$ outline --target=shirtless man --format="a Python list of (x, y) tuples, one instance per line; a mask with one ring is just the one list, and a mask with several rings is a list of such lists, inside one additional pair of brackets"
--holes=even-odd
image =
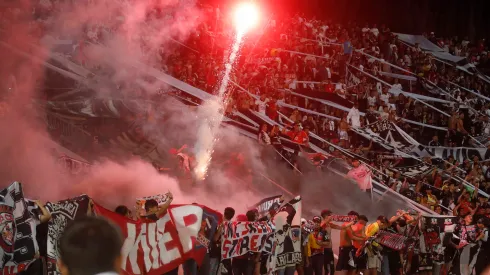
[(452, 116), (449, 118), (448, 123), (448, 138), (451, 139), (455, 136), (456, 133), (457, 123), (459, 119), (459, 115), (457, 112), (453, 112)]
[[(354, 249), (354, 253), (364, 245), (367, 238), (364, 233), (365, 231), (365, 227), (368, 221), (367, 217), (363, 215), (360, 215), (357, 223), (347, 230), (347, 233), (352, 240), (352, 242)], [(367, 265), (367, 260), (368, 260), (367, 256), (364, 252), (360, 257), (354, 257), (354, 261), (358, 273), (361, 272), (366, 275)]]
[(324, 267), (325, 275), (329, 274), (334, 275), (335, 271), (334, 264), (334, 255), (332, 247), (331, 236), (331, 229), (343, 230), (349, 227), (355, 223), (353, 222), (345, 223), (341, 226), (335, 224), (331, 222), (332, 211), (328, 210), (324, 210), (320, 213), (323, 220), (321, 226), (321, 235), (325, 244), (323, 247), (324, 249), (323, 253), (324, 257)]
[[(345, 274), (351, 275), (355, 274), (356, 270), (354, 259), (354, 255), (355, 251), (354, 247), (352, 243), (353, 240), (357, 240), (362, 241), (363, 239), (356, 236), (352, 233), (351, 227), (346, 227), (340, 231), (340, 242), (338, 262), (337, 261), (336, 271), (339, 271)], [(348, 213), (349, 216), (355, 216), (359, 217), (359, 214), (354, 211)], [(344, 223), (343, 226), (345, 226), (350, 223)]]
[(465, 136), (469, 134), (468, 133), (464, 127), (463, 121), (464, 117), (464, 113), (460, 113), (459, 116), (459, 117), (456, 123), (456, 131), (457, 141), (456, 141), (458, 146), (462, 146), (464, 142), (463, 141)]

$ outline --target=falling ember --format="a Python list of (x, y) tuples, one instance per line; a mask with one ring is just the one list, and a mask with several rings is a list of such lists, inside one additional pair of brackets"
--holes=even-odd
[(229, 83), (230, 75), (239, 52), (245, 33), (258, 24), (259, 14), (257, 9), (250, 1), (237, 6), (233, 15), (233, 19), (236, 30), (236, 35), (232, 46), (231, 53), (225, 66), (225, 70), (218, 90), (218, 95), (217, 99), (206, 102), (199, 108), (199, 117), (203, 119), (198, 130), (197, 142), (195, 147), (196, 153), (196, 160), (197, 164), (194, 170), (194, 174), (198, 180), (202, 180), (206, 178), (208, 168), (210, 164), (212, 154), (214, 151), (214, 146), (218, 139), (218, 135), (219, 128), (224, 116), (224, 106), (225, 93)]

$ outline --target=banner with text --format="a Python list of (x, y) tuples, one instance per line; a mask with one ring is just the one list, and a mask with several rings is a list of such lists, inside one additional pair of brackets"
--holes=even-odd
[(298, 264), (302, 261), (301, 246), (301, 208), (302, 204), (300, 195), (290, 201), (280, 208), (274, 218), (274, 224), (276, 229), (275, 236), (275, 246), (273, 264), (274, 270), (278, 270)]
[(274, 244), (274, 231), (275, 227), (271, 221), (251, 222), (225, 222), (223, 226), (221, 252), (222, 260), (244, 255), (249, 252), (259, 252), (272, 253)]
[(86, 215), (89, 208), (89, 197), (85, 195), (82, 195), (77, 197), (53, 203), (48, 202), (46, 205), (47, 210), (50, 212), (52, 217), (48, 224), (47, 257), (47, 271), (48, 275), (57, 275), (61, 274), (56, 264), (59, 257), (58, 250), (58, 241), (67, 225), (74, 220), (78, 218)]
[[(12, 221), (9, 213), (2, 210), (0, 222), (2, 235), (1, 241), (4, 252), (4, 261), (8, 258), (12, 251), (14, 256), (2, 264), (3, 269), (1, 274), (16, 274), (26, 270), (29, 265), (34, 261), (39, 249), (37, 241), (34, 232), (38, 217), (28, 205), (24, 198), (22, 186), (20, 182), (14, 182), (8, 187), (0, 191), (0, 195), (6, 205), (13, 206), (13, 219)], [(8, 253), (11, 244), (14, 249)], [(12, 244), (10, 238), (14, 238)]]
[(222, 218), (221, 214), (202, 205), (193, 204), (193, 205), (171, 205), (166, 214), (154, 222), (140, 222), (131, 220), (106, 209), (98, 205), (94, 205), (94, 210), (96, 214), (110, 219), (120, 227), (125, 239), (122, 251), (122, 269), (124, 274), (136, 275), (140, 274), (151, 275), (163, 274), (176, 268), (186, 260), (192, 258), (200, 265), (206, 253), (210, 242), (216, 231), (217, 227), (221, 222)]
[(253, 206), (252, 209), (256, 209), (259, 213), (259, 217), (263, 217), (267, 215), (271, 209), (277, 211), (284, 200), (282, 195), (276, 195), (278, 196), (274, 196), (266, 198), (265, 198), (260, 201)]

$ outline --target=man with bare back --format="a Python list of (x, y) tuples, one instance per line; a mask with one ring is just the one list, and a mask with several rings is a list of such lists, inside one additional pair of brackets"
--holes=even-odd
[[(363, 215), (360, 215), (357, 223), (350, 228), (347, 232), (352, 241), (354, 248), (354, 254), (363, 247), (367, 239), (364, 233), (366, 225), (368, 221), (367, 217)], [(354, 261), (358, 273), (363, 272), (361, 273), (366, 274), (368, 259), (367, 254), (363, 253), (359, 256), (354, 256)]]
[[(336, 271), (340, 271), (345, 274), (352, 275), (356, 273), (356, 267), (354, 261), (354, 257), (355, 249), (352, 242), (354, 240), (351, 238), (361, 239), (356, 237), (352, 232), (352, 226), (344, 228), (340, 232), (340, 236), (339, 255), (336, 268)], [(347, 214), (350, 216), (354, 216), (359, 217), (359, 213), (352, 211)], [(347, 222), (342, 225), (348, 224)]]

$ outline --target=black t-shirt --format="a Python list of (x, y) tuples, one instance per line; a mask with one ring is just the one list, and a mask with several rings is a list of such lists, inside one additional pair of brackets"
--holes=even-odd
[(46, 222), (40, 224), (36, 226), (36, 239), (38, 244), (40, 256), (47, 257), (47, 247), (48, 227), (48, 222)]

